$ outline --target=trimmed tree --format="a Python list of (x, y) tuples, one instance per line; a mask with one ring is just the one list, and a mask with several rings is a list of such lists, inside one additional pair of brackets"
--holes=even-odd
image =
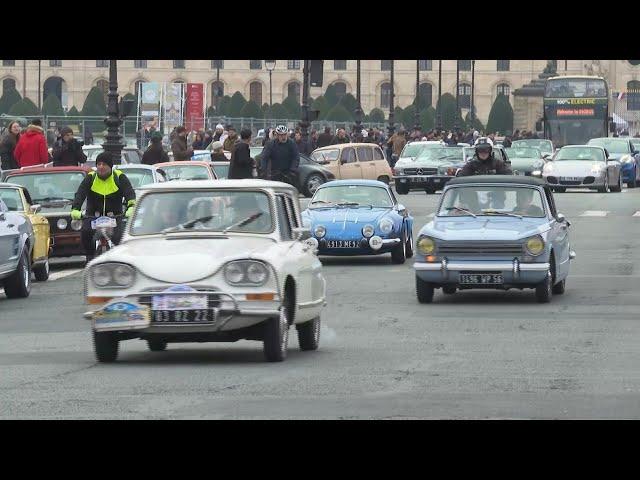
[(493, 133), (500, 132), (502, 135), (513, 130), (513, 110), (509, 102), (509, 100), (504, 94), (498, 94), (494, 102), (490, 111), (486, 128), (486, 132)]
[(40, 113), (36, 105), (28, 98), (24, 98), (12, 106), (8, 113), (9, 115), (14, 116), (36, 116)]
[(355, 111), (358, 105), (357, 100), (352, 94), (348, 93), (340, 98), (339, 102), (347, 111), (352, 112), (352, 114), (355, 118)]
[(0, 114), (8, 113), (11, 108), (16, 104), (22, 100), (20, 93), (14, 88), (4, 89), (3, 95), (0, 98)]
[(396, 131), (398, 127), (397, 124), (403, 124), (404, 116), (404, 111), (401, 107), (397, 106), (394, 109), (394, 122), (396, 125)]
[(228, 116), (233, 117), (237, 117), (241, 116), (240, 111), (241, 113), (242, 108), (246, 105), (247, 101), (242, 94), (237, 90), (231, 97), (229, 108)]
[(248, 101), (244, 106), (240, 112), (240, 116), (244, 118), (263, 118), (263, 113), (260, 107), (253, 101)]
[(481, 121), (476, 116), (474, 120), (472, 121), (470, 117), (470, 111), (465, 117), (465, 126), (469, 129), (473, 128), (474, 130), (483, 131), (485, 128)]
[(231, 98), (228, 94), (222, 97), (222, 98), (218, 100), (218, 107), (216, 113), (216, 115), (221, 116), (229, 116)]
[(100, 117), (85, 121), (85, 126), (88, 126), (93, 132), (104, 131), (106, 128), (104, 121), (107, 115), (103, 92), (96, 86), (90, 90), (84, 102), (82, 110), (82, 117)]
[(368, 116), (371, 123), (384, 123), (385, 121), (385, 114), (382, 110), (378, 108), (373, 108), (375, 109), (372, 109)]
[(335, 105), (337, 105), (340, 99), (337, 94), (335, 85), (332, 85), (328, 86), (324, 94), (325, 99), (328, 107), (328, 110), (332, 109)]
[(445, 93), (437, 103), (436, 110), (436, 115), (441, 112), (442, 120), (442, 127), (447, 130), (452, 129), (457, 120), (458, 126), (462, 127), (462, 118), (459, 108), (456, 112), (456, 104), (455, 97), (449, 93)]
[(345, 109), (345, 107), (339, 104), (330, 109), (325, 118), (325, 120), (331, 121), (348, 122), (353, 121), (353, 117), (351, 113)]
[(280, 120), (285, 119), (287, 119), (289, 114), (287, 110), (284, 106), (279, 103), (276, 103), (272, 105), (271, 110), (271, 118), (274, 119)]
[(50, 94), (45, 100), (42, 105), (42, 114), (46, 116), (57, 116), (55, 117), (65, 116), (65, 113), (60, 101), (60, 100), (56, 95)]
[(288, 111), (288, 118), (293, 119), (301, 119), (301, 107), (297, 99), (291, 96), (287, 96), (287, 98), (282, 102), (282, 106)]
[(406, 128), (413, 131), (415, 124), (415, 114), (416, 110), (415, 106), (412, 104), (405, 108), (403, 114), (402, 121)]
[(78, 109), (74, 106), (70, 108), (66, 115), (68, 116), (66, 117), (76, 117), (80, 116), (80, 111), (79, 113)]
[(311, 105), (311, 110), (319, 110), (318, 120), (324, 119), (329, 110), (329, 108), (326, 99), (323, 95), (318, 96)]
[(420, 120), (423, 132), (433, 129), (435, 126), (435, 121), (436, 113), (435, 109), (431, 106), (428, 107), (420, 112)]

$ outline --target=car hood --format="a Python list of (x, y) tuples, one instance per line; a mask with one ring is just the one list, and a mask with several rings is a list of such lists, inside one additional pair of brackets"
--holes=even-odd
[(556, 162), (556, 161), (548, 163), (553, 166), (551, 171), (546, 167), (543, 172), (547, 175), (558, 176), (587, 176), (595, 174), (591, 171), (594, 166), (606, 167), (605, 162), (578, 160), (564, 160)]
[(412, 160), (407, 160), (402, 162), (398, 161), (395, 166), (402, 168), (411, 168), (422, 167), (437, 168), (442, 166), (449, 165), (455, 162), (459, 162), (454, 159), (440, 160), (431, 160), (409, 157)]
[(534, 165), (539, 159), (542, 164), (542, 159), (530, 158), (510, 158), (512, 169), (530, 169), (534, 168)]
[(392, 210), (389, 208), (319, 208), (317, 209), (308, 209), (303, 212), (303, 215), (310, 220), (313, 226), (318, 225), (323, 225), (329, 231), (341, 231), (355, 224), (361, 225), (370, 224), (376, 225), (379, 220)]
[(478, 216), (477, 218), (469, 217), (443, 218), (436, 218), (422, 229), (420, 234), (432, 236), (444, 240), (501, 240), (510, 241), (522, 239), (532, 235), (544, 233), (549, 229), (548, 220), (544, 218), (525, 218), (521, 219), (510, 217), (500, 217)]
[(180, 238), (188, 234), (181, 233), (162, 237), (129, 240), (99, 257), (100, 261), (114, 261), (127, 263), (133, 266), (143, 274), (156, 280), (171, 283), (186, 283), (198, 281), (210, 276), (229, 260), (241, 258), (252, 258), (256, 254), (263, 252), (275, 243), (273, 239), (268, 237), (229, 235), (218, 238), (206, 237), (196, 238), (192, 237)]

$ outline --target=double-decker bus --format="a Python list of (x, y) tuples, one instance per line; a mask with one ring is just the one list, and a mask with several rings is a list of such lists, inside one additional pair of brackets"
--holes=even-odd
[(606, 80), (602, 77), (590, 76), (559, 76), (546, 79), (543, 103), (544, 137), (551, 140), (556, 148), (567, 145), (586, 144), (589, 139), (608, 136), (610, 119), (609, 115), (608, 100), (609, 92)]

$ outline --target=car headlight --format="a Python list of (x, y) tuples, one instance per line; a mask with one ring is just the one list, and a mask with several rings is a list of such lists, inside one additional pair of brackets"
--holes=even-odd
[(76, 231), (77, 231), (81, 230), (82, 226), (82, 220), (72, 220), (71, 223), (71, 228)]
[(124, 287), (128, 287), (132, 285), (134, 281), (135, 277), (135, 270), (131, 267), (127, 265), (122, 264), (114, 267), (112, 274), (113, 282), (119, 286)]
[(365, 238), (369, 238), (373, 236), (375, 230), (373, 226), (371, 225), (365, 225), (362, 230), (362, 234)]
[(91, 277), (94, 283), (99, 287), (104, 287), (111, 283), (112, 279), (112, 270), (108, 264), (103, 264), (92, 268), (91, 273)]
[(248, 260), (246, 261), (234, 261), (227, 264), (224, 268), (224, 275), (227, 282), (234, 285), (243, 284), (250, 284), (256, 286), (260, 286), (266, 283), (269, 277), (269, 271), (267, 266), (261, 262)]
[(403, 175), (403, 169), (401, 168), (394, 168), (394, 174), (397, 175)]
[(57, 228), (61, 230), (65, 230), (66, 229), (68, 225), (68, 221), (66, 219), (62, 218), (59, 218), (57, 222)]
[(264, 284), (268, 277), (268, 270), (262, 263), (252, 262), (247, 268), (247, 278), (251, 283), (260, 284)]
[(435, 243), (433, 239), (429, 237), (425, 236), (421, 236), (417, 242), (417, 248), (418, 252), (424, 255), (430, 255), (434, 252), (435, 248)]
[(320, 225), (319, 225), (315, 227), (314, 231), (314, 235), (319, 238), (323, 238), (324, 237), (326, 233), (326, 229), (324, 226)]
[(228, 283), (234, 284), (241, 283), (244, 278), (244, 270), (239, 262), (229, 264), (225, 267), (224, 272), (225, 278)]
[(379, 223), (379, 228), (381, 232), (385, 234), (389, 234), (393, 229), (394, 225), (392, 221), (386, 218), (383, 218)]
[(543, 252), (545, 247), (545, 243), (542, 237), (538, 235), (531, 237), (526, 241), (525, 246), (528, 253), (534, 256), (538, 256)]

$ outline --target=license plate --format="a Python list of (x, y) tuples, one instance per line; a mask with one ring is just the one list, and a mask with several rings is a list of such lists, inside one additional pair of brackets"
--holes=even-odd
[(349, 241), (341, 240), (329, 240), (327, 243), (327, 247), (330, 248), (358, 248), (359, 246), (359, 242), (355, 240), (347, 240)]
[(490, 285), (503, 284), (503, 278), (502, 274), (460, 274), (460, 284), (485, 284)]
[(103, 228), (114, 228), (117, 226), (117, 222), (115, 218), (103, 216), (91, 221), (91, 225), (92, 229)]
[(582, 177), (560, 177), (560, 180), (569, 181), (582, 181)]
[(191, 310), (202, 310), (208, 308), (207, 295), (192, 295), (186, 294), (184, 295), (154, 295), (152, 299), (152, 310), (157, 311), (168, 311)]
[(217, 310), (213, 309), (200, 309), (198, 310), (180, 310), (164, 311), (160, 310), (156, 311), (152, 311), (152, 322), (157, 323), (165, 323), (163, 324), (174, 323), (182, 324), (189, 323), (211, 323), (216, 321)]
[(413, 177), (412, 176), (411, 181), (415, 183), (422, 182), (420, 183), (427, 181), (427, 178), (425, 177)]
[(433, 181), (435, 183), (440, 183), (441, 181), (442, 180), (438, 178), (434, 178)]

